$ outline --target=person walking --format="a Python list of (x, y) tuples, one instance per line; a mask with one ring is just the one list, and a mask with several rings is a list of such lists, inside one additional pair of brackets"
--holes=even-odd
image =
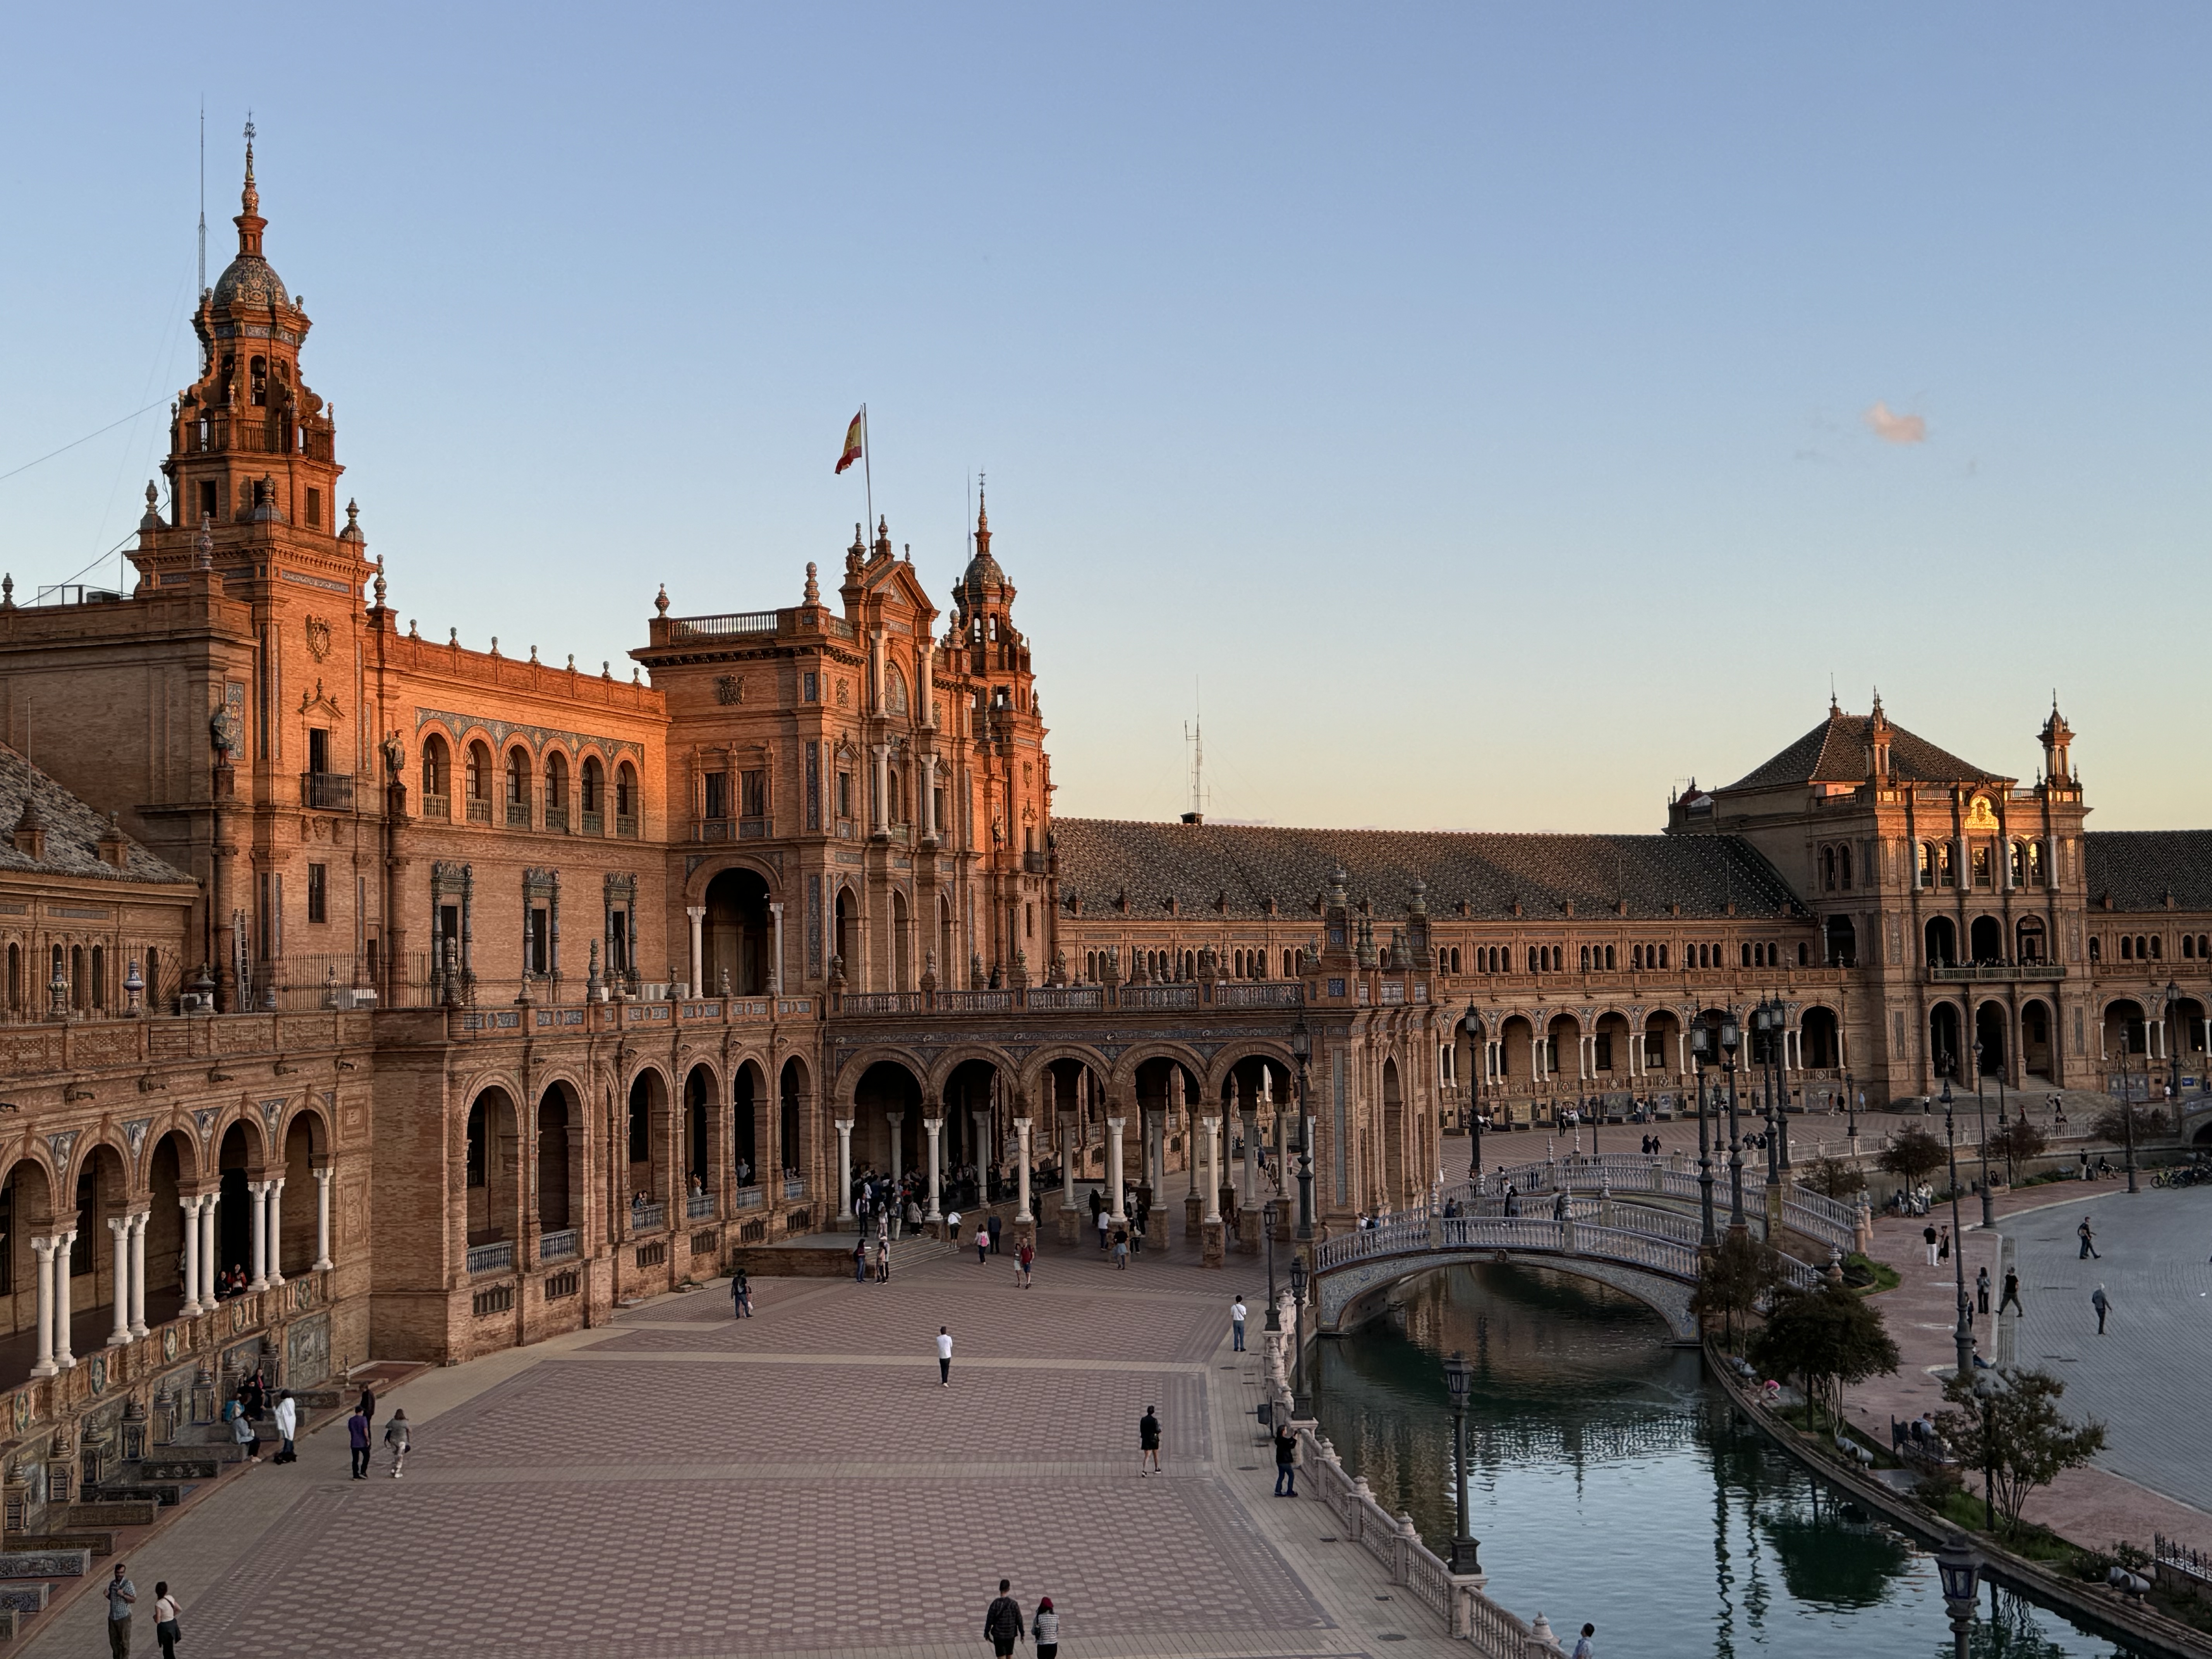
[(2017, 1272), (2008, 1268), (2004, 1276), (2002, 1295), (1997, 1310), (2000, 1317), (2007, 1306), (2012, 1307), (2020, 1316), (2024, 1317), (2024, 1308), (2020, 1302)]
[(1028, 1288), (1031, 1281), (1030, 1276), (1035, 1254), (1033, 1242), (1025, 1237), (1020, 1243), (1017, 1254), (1017, 1271), (1015, 1276), (1015, 1283), (1018, 1288)]
[(396, 1480), (402, 1477), (405, 1458), (411, 1447), (411, 1437), (404, 1410), (396, 1410), (385, 1431), (384, 1441), (391, 1457), (390, 1477)]
[(2086, 1215), (2076, 1230), (2080, 1243), (2080, 1249), (2077, 1259), (2100, 1259), (2094, 1243), (2094, 1235), (2091, 1218)]
[(132, 1607), (135, 1601), (135, 1586), (126, 1574), (125, 1564), (119, 1560), (115, 1564), (106, 1593), (108, 1607), (106, 1626), (112, 1659), (130, 1659), (132, 1626)]
[(2105, 1286), (2100, 1283), (2094, 1291), (2090, 1300), (2097, 1318), (2097, 1334), (2105, 1334), (2106, 1320), (2112, 1304)]
[(1926, 1246), (1928, 1265), (1933, 1267), (1937, 1265), (1938, 1231), (1932, 1221), (1923, 1230), (1923, 1237)]
[(1024, 1621), (1018, 1605), (1010, 1595), (1010, 1580), (1000, 1580), (999, 1594), (987, 1610), (983, 1634), (992, 1644), (995, 1659), (1008, 1659), (1024, 1633)]
[(864, 1237), (857, 1242), (852, 1254), (854, 1270), (854, 1283), (865, 1282), (867, 1273), (866, 1241)]
[(954, 1246), (958, 1246), (962, 1218), (957, 1209), (948, 1211), (945, 1216), (946, 1237)]
[(1978, 1268), (1975, 1284), (1978, 1311), (1985, 1316), (1990, 1312), (1991, 1280), (1987, 1266), (1984, 1265)]
[(1031, 1633), (1038, 1659), (1054, 1659), (1057, 1652), (1059, 1620), (1051, 1598), (1047, 1596), (1041, 1599), (1032, 1622)]
[(891, 1245), (889, 1237), (878, 1237), (876, 1252), (876, 1283), (888, 1283), (891, 1275)]
[(732, 1274), (732, 1291), (733, 1307), (733, 1318), (748, 1318), (751, 1316), (751, 1295), (748, 1272), (741, 1267)]
[(1112, 1258), (1116, 1270), (1127, 1270), (1130, 1254), (1130, 1236), (1127, 1228), (1117, 1228), (1113, 1236)]
[(280, 1448), (272, 1461), (277, 1463), (292, 1463), (296, 1462), (295, 1439), (298, 1407), (290, 1390), (280, 1392), (274, 1414), (275, 1427), (281, 1441)]
[(170, 1593), (167, 1581), (157, 1581), (155, 1588), (156, 1600), (154, 1607), (156, 1639), (163, 1659), (175, 1659), (176, 1644), (180, 1638), (179, 1604)]
[(979, 1265), (986, 1265), (991, 1240), (987, 1229), (980, 1221), (973, 1231), (973, 1242)]
[(950, 1336), (948, 1328), (941, 1326), (936, 1340), (938, 1358), (940, 1370), (940, 1387), (949, 1387), (949, 1374), (952, 1353), (952, 1340)]
[(1001, 1218), (994, 1212), (987, 1218), (986, 1227), (988, 1236), (989, 1253), (1000, 1254)]
[(1937, 1255), (1938, 1265), (1949, 1260), (1952, 1248), (1952, 1241), (1948, 1224), (1945, 1224), (1942, 1228)]
[(1161, 1425), (1156, 1413), (1156, 1407), (1149, 1405), (1139, 1423), (1140, 1459), (1140, 1475), (1160, 1471)]
[(1231, 1313), (1232, 1329), (1232, 1352), (1241, 1352), (1245, 1351), (1245, 1333), (1247, 1310), (1240, 1296), (1233, 1299)]
[(1273, 1443), (1276, 1468), (1275, 1496), (1296, 1497), (1295, 1480), (1297, 1440), (1286, 1421), (1278, 1421), (1273, 1432)]
[(1103, 1205), (1097, 1212), (1096, 1227), (1097, 1240), (1102, 1254), (1108, 1252), (1110, 1243), (1111, 1217), (1109, 1210)]
[(350, 1457), (350, 1480), (367, 1480), (371, 1451), (370, 1419), (358, 1404), (348, 1421), (349, 1443)]

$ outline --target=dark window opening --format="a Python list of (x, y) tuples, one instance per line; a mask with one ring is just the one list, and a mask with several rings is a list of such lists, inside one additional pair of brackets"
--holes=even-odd
[(321, 864), (312, 863), (307, 866), (307, 918), (310, 924), (319, 924), (327, 922), (327, 866)]

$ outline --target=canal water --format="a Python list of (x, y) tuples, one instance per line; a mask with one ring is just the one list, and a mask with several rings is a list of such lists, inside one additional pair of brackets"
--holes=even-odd
[[(1427, 1545), (1446, 1557), (1455, 1526), (1448, 1395), (1440, 1360), (1457, 1348), (1474, 1367), (1468, 1407), (1470, 1525), (1493, 1596), (1527, 1620), (1544, 1612), (1565, 1646), (1590, 1621), (1602, 1659), (1685, 1659), (1773, 1654), (1778, 1659), (1950, 1659), (1953, 1640), (1932, 1558), (1913, 1540), (1838, 1498), (1735, 1414), (1695, 1352), (1669, 1347), (1665, 1326), (1636, 1301), (1604, 1287), (1544, 1270), (1482, 1266), (1439, 1272), (1405, 1288), (1403, 1312), (1309, 1354), (1321, 1430), (1388, 1510), (1410, 1513)], [(2106, 1659), (2131, 1652), (2009, 1594), (1985, 1587), (1969, 1648), (1975, 1659)]]

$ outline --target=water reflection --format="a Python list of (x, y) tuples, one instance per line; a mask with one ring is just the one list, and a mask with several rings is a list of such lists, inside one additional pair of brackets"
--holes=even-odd
[[(1951, 1637), (1931, 1560), (1910, 1541), (1824, 1489), (1734, 1413), (1693, 1353), (1669, 1347), (1664, 1325), (1632, 1299), (1592, 1284), (1541, 1270), (1485, 1266), (1432, 1275), (1407, 1288), (1401, 1315), (1321, 1349), (1314, 1368), (1317, 1415), (1346, 1465), (1392, 1513), (1408, 1513), (1430, 1547), (1447, 1554), (1455, 1522), (1448, 1404), (1439, 1358), (1456, 1347), (1474, 1367), (1468, 1407), (1470, 1521), (1494, 1595), (1527, 1617), (1540, 1609), (1562, 1632), (1594, 1621), (1604, 1652), (1656, 1658), (1786, 1653), (1792, 1659), (1867, 1659), (1874, 1654), (1951, 1655)], [(1986, 1594), (1971, 1650), (1979, 1659), (2104, 1659), (2118, 1650), (2034, 1606), (2000, 1594), (1994, 1616)]]

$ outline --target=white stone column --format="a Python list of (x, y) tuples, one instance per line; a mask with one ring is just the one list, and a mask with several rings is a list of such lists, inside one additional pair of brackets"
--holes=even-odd
[(923, 757), (920, 763), (916, 783), (916, 814), (921, 839), (933, 841), (939, 833), (934, 813), (934, 792), (938, 763), (937, 757), (933, 754)]
[(1254, 1099), (1248, 1090), (1239, 1089), (1239, 1121), (1242, 1129), (1243, 1146), (1240, 1175), (1240, 1203), (1244, 1209), (1252, 1207), (1256, 1197), (1255, 1146), (1257, 1135), (1257, 1119)]
[(53, 1264), (55, 1296), (54, 1364), (59, 1370), (73, 1369), (76, 1363), (71, 1349), (72, 1302), (71, 1285), (72, 1277), (71, 1254), (77, 1234), (73, 1228), (56, 1237)]
[(130, 1328), (133, 1340), (149, 1335), (144, 1307), (146, 1282), (145, 1273), (145, 1234), (150, 1218), (150, 1210), (141, 1210), (130, 1216), (131, 1297)]
[(273, 1288), (286, 1282), (281, 1272), (281, 1202), (286, 1178), (277, 1177), (270, 1183), (266, 1206), (267, 1264), (268, 1284)]
[(313, 1172), (317, 1185), (316, 1237), (316, 1255), (311, 1267), (314, 1271), (327, 1271), (332, 1267), (330, 1253), (330, 1183), (333, 1171), (327, 1166), (314, 1169)]
[(1126, 1119), (1121, 1115), (1112, 1115), (1105, 1120), (1107, 1130), (1107, 1180), (1111, 1195), (1110, 1221), (1118, 1225), (1126, 1221), (1126, 1204), (1123, 1165), (1123, 1133)]
[(942, 1220), (940, 1203), (942, 1161), (940, 1137), (944, 1121), (941, 1115), (926, 1117), (923, 1121), (928, 1143), (927, 1159), (928, 1195), (925, 1220), (933, 1222)]
[(855, 1120), (851, 1117), (834, 1120), (838, 1137), (838, 1219), (842, 1221), (854, 1218), (852, 1206), (852, 1182), (851, 1143)]
[(781, 997), (782, 991), (784, 945), (783, 940), (783, 918), (784, 906), (781, 902), (772, 902), (769, 907), (771, 914), (773, 933), (773, 948), (768, 990), (771, 996)]
[[(1218, 1224), (1222, 1219), (1218, 1207), (1218, 1186), (1219, 1133), (1223, 1120), (1219, 1115), (1209, 1115), (1200, 1118), (1204, 1132), (1204, 1142), (1208, 1170), (1203, 1200), (1202, 1220), (1209, 1224)], [(1194, 1170), (1198, 1161), (1194, 1156), (1192, 1160)]]
[(55, 1237), (33, 1237), (29, 1242), (36, 1257), (36, 1358), (29, 1375), (35, 1379), (55, 1375), (58, 1368), (55, 1355), (55, 1260), (58, 1239)]
[(220, 1200), (218, 1193), (203, 1194), (199, 1218), (201, 1234), (199, 1260), (201, 1309), (203, 1312), (213, 1310), (216, 1301), (215, 1291), (218, 1272), (217, 1218)]
[(1015, 1219), (1018, 1224), (1032, 1222), (1030, 1166), (1032, 1120), (1025, 1115), (1014, 1120), (1018, 1145), (1018, 1205)]
[(920, 699), (919, 714), (921, 726), (927, 730), (935, 730), (936, 725), (933, 691), (933, 665), (935, 641), (926, 635), (918, 643), (918, 692)]
[(871, 833), (880, 834), (886, 832), (889, 819), (888, 781), (888, 744), (879, 742), (871, 745), (872, 796), (871, 811)]
[(183, 1223), (183, 1256), (181, 1291), (184, 1299), (179, 1310), (179, 1316), (195, 1316), (204, 1310), (199, 1298), (200, 1278), (200, 1241), (199, 1211), (204, 1200), (195, 1196), (179, 1198)]
[(126, 1216), (111, 1216), (106, 1221), (112, 1237), (112, 1328), (105, 1345), (111, 1347), (128, 1345), (131, 1340), (129, 1318), (130, 1244), (131, 1219)]
[(1074, 1192), (1074, 1167), (1078, 1133), (1075, 1115), (1055, 1113), (1056, 1134), (1060, 1150), (1061, 1174), (1061, 1209), (1073, 1210), (1077, 1207)]
[(895, 1190), (902, 1176), (902, 1140), (901, 1133), (904, 1115), (902, 1111), (887, 1111), (885, 1115), (890, 1131), (890, 1181)]
[(704, 906), (690, 906), (684, 910), (689, 924), (689, 981), (686, 988), (692, 997), (701, 995), (701, 983), (703, 972), (703, 921), (706, 912)]
[(248, 1289), (255, 1292), (268, 1288), (266, 1234), (266, 1195), (270, 1183), (264, 1181), (246, 1182), (249, 1202), (249, 1228), (251, 1276)]

